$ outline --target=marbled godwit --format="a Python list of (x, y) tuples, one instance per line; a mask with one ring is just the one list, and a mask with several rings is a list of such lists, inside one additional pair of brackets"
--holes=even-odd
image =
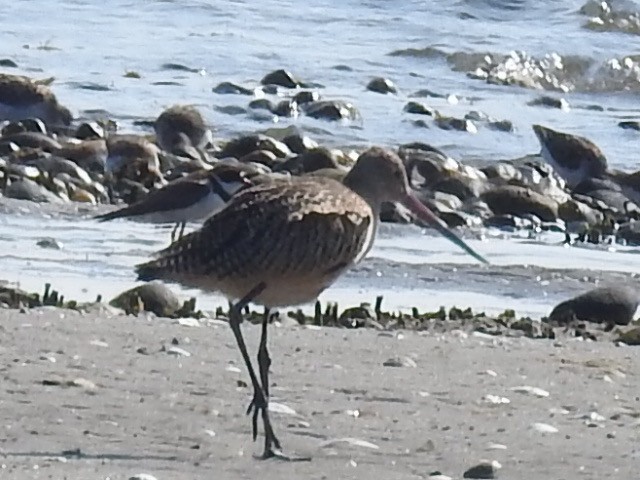
[[(386, 201), (403, 203), (422, 220), (433, 225), (460, 245), (467, 245), (446, 229), (436, 216), (411, 194), (405, 169), (398, 155), (380, 148), (371, 148), (362, 154), (343, 182), (323, 177), (292, 177), (255, 186), (239, 193), (220, 211), (208, 219), (200, 230), (190, 233), (159, 253), (158, 259), (137, 266), (138, 279), (143, 280), (162, 279), (209, 291), (218, 291), (236, 302), (230, 310), (229, 322), (248, 370), (254, 390), (254, 396), (248, 410), (253, 412), (253, 438), (257, 436), (258, 414), (262, 416), (265, 435), (264, 458), (274, 457), (285, 458), (271, 424), (268, 411), (269, 384), (268, 373), (270, 362), (267, 346), (267, 329), (269, 308), (301, 304), (313, 301), (347, 269), (362, 259), (371, 247), (376, 231), (381, 204)], [(254, 371), (240, 328), (243, 308), (252, 301), (265, 307), (258, 358), (260, 380)]]
[(259, 168), (250, 164), (230, 163), (219, 163), (209, 170), (200, 170), (184, 177), (171, 182), (160, 189), (152, 192), (146, 197), (138, 202), (118, 210), (94, 217), (101, 221), (106, 221), (121, 218), (130, 218), (145, 222), (158, 223), (173, 223), (177, 224), (171, 235), (173, 241), (177, 231), (180, 227), (178, 238), (182, 237), (187, 222), (203, 220), (209, 217), (222, 208), (239, 190), (252, 186), (255, 177), (265, 172)]
[(173, 154), (197, 159), (204, 159), (203, 150), (212, 138), (211, 131), (206, 125), (201, 113), (194, 106), (176, 105), (164, 110), (155, 121), (154, 126), (158, 145), (164, 150)]
[(570, 189), (574, 189), (583, 181), (604, 176), (607, 170), (607, 161), (601, 150), (592, 142), (586, 138), (560, 132), (538, 125), (533, 125), (533, 129), (541, 145), (541, 154), (544, 160), (551, 165), (564, 180)]
[(48, 86), (24, 76), (5, 74), (0, 74), (0, 120), (20, 121), (29, 118), (39, 118), (50, 126), (68, 126), (73, 118), (69, 110), (58, 103), (57, 98)]

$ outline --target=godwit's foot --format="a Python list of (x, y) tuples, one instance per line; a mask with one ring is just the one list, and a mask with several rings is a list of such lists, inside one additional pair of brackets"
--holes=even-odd
[(268, 408), (266, 407), (262, 409), (262, 416), (264, 424), (265, 434), (265, 449), (260, 459), (266, 460), (272, 458), (284, 461), (292, 462), (311, 461), (311, 457), (306, 457), (290, 455), (286, 455), (282, 451), (280, 443), (273, 431), (268, 414)]
[[(258, 418), (261, 413), (264, 419), (265, 413), (267, 416), (267, 421), (271, 422), (268, 417), (268, 400), (262, 388), (259, 389), (254, 389), (254, 395), (247, 409), (246, 413), (247, 415), (252, 414), (252, 434), (254, 442), (257, 438), (258, 430)], [(279, 443), (276, 437), (275, 444), (279, 446)]]
[(265, 448), (263, 454), (259, 458), (264, 460), (273, 458), (285, 461), (310, 461), (312, 457), (302, 457), (286, 455), (282, 452), (280, 442), (273, 430), (269, 415), (268, 406), (268, 398), (265, 394), (263, 388), (258, 389), (254, 389), (254, 396), (247, 410), (247, 414), (252, 413), (253, 440), (256, 441), (258, 429), (258, 415), (262, 416), (265, 435)]
[(265, 451), (262, 456), (257, 457), (262, 460), (267, 460), (273, 458), (279, 460), (290, 462), (308, 462), (312, 460), (312, 458), (308, 456), (297, 456), (287, 455), (283, 453), (280, 449), (272, 448)]

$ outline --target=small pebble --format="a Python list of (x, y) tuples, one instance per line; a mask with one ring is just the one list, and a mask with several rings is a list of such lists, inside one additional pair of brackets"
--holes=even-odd
[(469, 335), (468, 334), (468, 333), (463, 331), (463, 330), (458, 329), (454, 329), (450, 331), (450, 335), (453, 337), (456, 337), (460, 339), (467, 339)]
[(463, 478), (476, 479), (492, 479), (496, 478), (497, 472), (501, 467), (501, 464), (495, 460), (491, 461), (486, 461), (486, 460), (470, 468), (463, 473)]
[(74, 386), (83, 388), (87, 390), (94, 390), (96, 387), (95, 383), (87, 379), (82, 378), (78, 378), (73, 380), (69, 383), (70, 386)]
[(36, 243), (39, 247), (47, 249), (61, 250), (63, 248), (63, 244), (60, 242), (52, 238), (43, 238)]
[(200, 323), (197, 319), (193, 318), (181, 318), (179, 319), (178, 319), (177, 323), (182, 326), (193, 327), (199, 327)]
[(519, 393), (530, 394), (541, 398), (549, 396), (549, 392), (537, 387), (527, 386), (516, 386), (518, 387), (513, 387), (509, 390)]
[(368, 82), (367, 89), (373, 92), (384, 94), (393, 93), (393, 94), (397, 93), (397, 88), (391, 80), (381, 77), (377, 77)]
[(433, 441), (429, 439), (424, 445), (417, 448), (416, 451), (418, 453), (427, 453), (431, 452), (435, 450), (435, 445)]
[(488, 450), (506, 450), (507, 448), (507, 446), (502, 444), (496, 443), (489, 443), (486, 448)]
[(541, 433), (557, 433), (558, 429), (555, 427), (551, 425), (543, 423), (535, 422), (537, 423), (532, 424), (532, 428), (537, 431)]
[(483, 332), (478, 331), (474, 331), (473, 333), (472, 331), (472, 336), (478, 338), (482, 339), (495, 340), (495, 335), (493, 335)]
[(484, 396), (483, 400), (487, 403), (498, 405), (503, 404), (507, 404), (511, 403), (509, 398), (508, 400), (508, 398), (490, 394)]
[(407, 367), (416, 368), (417, 366), (416, 362), (412, 359), (408, 357), (394, 357), (383, 362), (383, 366), (388, 367)]
[(269, 402), (268, 408), (269, 412), (288, 415), (297, 415), (297, 412), (295, 410), (288, 406), (280, 403), (274, 402)]
[(191, 353), (179, 347), (177, 347), (173, 346), (166, 350), (167, 354), (178, 356), (190, 357)]
[(587, 415), (585, 415), (582, 417), (593, 422), (603, 422), (607, 419), (606, 418), (600, 414), (596, 412), (591, 412)]
[(554, 407), (549, 409), (549, 412), (554, 415), (566, 415), (570, 413), (571, 412), (567, 409), (563, 408), (558, 408)]
[(347, 437), (339, 438), (331, 439), (321, 442), (319, 446), (321, 448), (327, 448), (345, 444), (353, 446), (367, 448), (377, 450), (379, 449), (379, 446), (370, 442), (363, 440), (355, 438)]

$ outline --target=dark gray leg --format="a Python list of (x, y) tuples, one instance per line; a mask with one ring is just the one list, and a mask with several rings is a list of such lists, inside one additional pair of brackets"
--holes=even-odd
[[(261, 412), (264, 418), (265, 412), (268, 412), (269, 392), (269, 369), (271, 364), (271, 360), (269, 356), (267, 345), (267, 339), (268, 325), (270, 313), (269, 309), (265, 307), (262, 323), (262, 329), (260, 343), (257, 357), (259, 369), (259, 373), (262, 387), (265, 399), (264, 405), (260, 403), (260, 399), (255, 395), (247, 410), (247, 415), (253, 411), (253, 416), (252, 421), (253, 425), (254, 441), (257, 434), (257, 426), (258, 416)], [(266, 457), (272, 453), (272, 445), (271, 443), (273, 439), (269, 436), (265, 434), (265, 448), (263, 456)], [(278, 445), (274, 444), (275, 447), (279, 449)]]
[(176, 223), (176, 224), (173, 229), (171, 235), (171, 243), (175, 243), (174, 242), (176, 239), (176, 234), (180, 225), (180, 223)]
[(311, 458), (293, 458), (285, 456), (281, 451), (281, 445), (273, 430), (268, 411), (268, 372), (270, 361), (267, 349), (267, 330), (269, 314), (269, 310), (265, 308), (265, 314), (263, 320), (261, 341), (258, 355), (259, 371), (262, 382), (261, 386), (250, 360), (240, 328), (242, 320), (242, 310), (249, 302), (263, 291), (266, 285), (262, 282), (230, 309), (229, 322), (246, 365), (254, 390), (254, 397), (246, 413), (253, 413), (252, 425), (254, 442), (257, 437), (258, 428), (257, 424), (258, 414), (262, 417), (265, 434), (265, 449), (262, 458), (266, 459), (275, 457), (283, 460), (294, 461), (307, 461)]
[(258, 361), (261, 383), (265, 394), (268, 400), (269, 394), (269, 383), (268, 381), (269, 369), (271, 365), (271, 360), (268, 352), (267, 343), (268, 321), (269, 323), (270, 310), (265, 307), (263, 316), (261, 336), (257, 358)]

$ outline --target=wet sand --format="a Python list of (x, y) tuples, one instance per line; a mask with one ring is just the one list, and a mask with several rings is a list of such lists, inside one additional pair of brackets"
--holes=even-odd
[[(272, 400), (297, 412), (273, 413), (276, 430), (287, 451), (314, 456), (311, 463), (288, 464), (277, 461), (260, 462), (251, 456), (261, 452), (262, 437), (254, 444), (251, 440), (249, 419), (243, 414), (252, 393), (229, 327), (218, 320), (197, 326), (181, 325), (177, 320), (77, 312), (43, 308), (24, 313), (14, 310), (0, 310), (1, 429), (0, 450), (1, 478), (32, 479), (127, 478), (145, 472), (160, 480), (226, 478), (393, 479), (427, 478), (435, 470), (456, 479), (483, 458), (503, 464), (497, 478), (568, 479), (634, 478), (640, 459), (640, 402), (637, 388), (638, 350), (605, 342), (593, 343), (564, 338), (558, 341), (489, 337), (455, 331), (441, 335), (367, 330), (315, 329), (275, 326), (271, 328)], [(245, 324), (250, 350), (255, 353), (260, 328)], [(416, 366), (390, 367), (382, 364), (393, 357), (410, 358)], [(521, 386), (538, 387), (550, 395), (521, 393), (510, 389)], [(378, 448), (330, 441), (346, 437), (358, 438)], [(554, 426), (558, 433), (541, 433), (531, 426), (537, 422)], [(173, 341), (192, 356), (168, 354)], [(503, 444), (506, 449), (490, 449), (491, 444)]]

